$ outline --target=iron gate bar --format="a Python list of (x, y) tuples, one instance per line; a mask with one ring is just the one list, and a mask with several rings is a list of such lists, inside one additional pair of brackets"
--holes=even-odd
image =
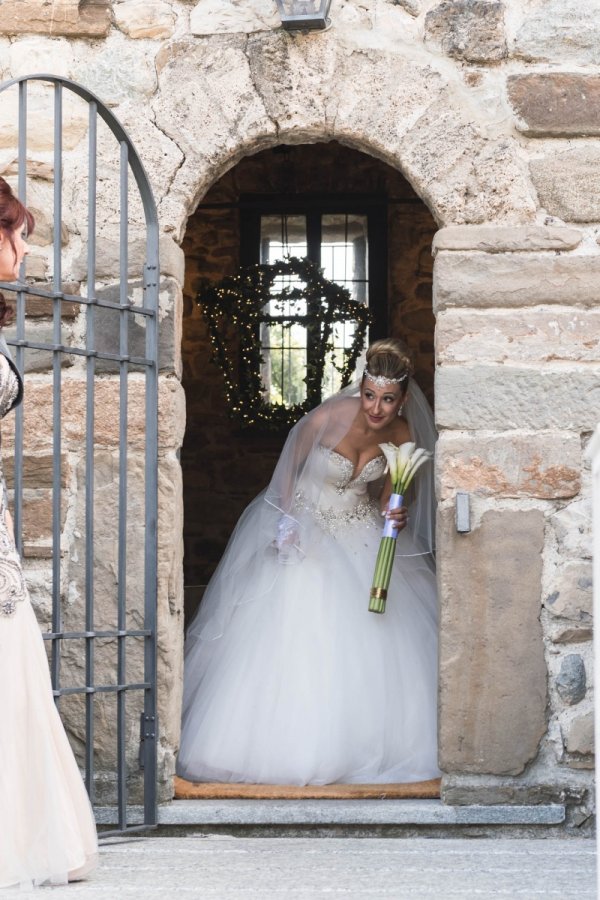
[[(61, 493), (62, 411), (62, 378), (61, 351), (53, 348), (53, 432), (52, 436), (53, 458), (52, 527), (53, 601), (52, 630), (56, 632), (62, 630), (61, 595), (61, 558), (60, 549), (61, 527)], [(62, 259), (61, 246), (62, 214), (62, 84), (54, 83), (54, 150), (53, 267), (53, 290), (59, 292), (62, 282)], [(60, 345), (62, 336), (61, 305), (60, 298), (54, 298), (53, 303), (53, 342), (55, 346)], [(52, 684), (58, 688), (60, 681), (60, 672), (61, 642), (55, 639), (52, 643)], [(22, 162), (26, 170), (26, 159)]]
[[(25, 348), (52, 352), (53, 392), (53, 465), (52, 544), (53, 599), (52, 630), (42, 636), (52, 644), (51, 671), (55, 698), (73, 694), (86, 694), (86, 785), (93, 801), (94, 789), (94, 696), (98, 693), (117, 694), (117, 782), (118, 828), (102, 836), (156, 827), (157, 722), (156, 707), (157, 545), (158, 495), (157, 486), (158, 428), (158, 223), (155, 203), (145, 169), (133, 144), (115, 115), (88, 89), (61, 76), (39, 74), (17, 78), (0, 85), (0, 93), (18, 85), (18, 189), (20, 199), (26, 204), (27, 152), (27, 87), (29, 82), (47, 82), (53, 86), (54, 112), (54, 218), (52, 291), (25, 283), (24, 264), (17, 283), (0, 283), (0, 287), (17, 292), (16, 337), (8, 342), (16, 348), (16, 365), (23, 374)], [(62, 353), (86, 358), (85, 493), (85, 631), (63, 631), (60, 607), (61, 453)], [(117, 629), (95, 630), (94, 601), (94, 414), (96, 359), (116, 362), (119, 370), (119, 491)], [(63, 93), (65, 88), (88, 103), (88, 202), (87, 297), (68, 295), (62, 291), (62, 147)], [(131, 364), (142, 367), (145, 373), (145, 406), (146, 428), (145, 455), (144, 628), (127, 630), (127, 441), (128, 379)], [(97, 209), (97, 125), (99, 116), (108, 127), (119, 146), (120, 219), (119, 230), (120, 264), (119, 303), (97, 298), (95, 281)], [(125, 693), (143, 690), (141, 765), (144, 771), (144, 825), (127, 825), (127, 797)], [(146, 227), (146, 259), (143, 269), (143, 294), (141, 307), (133, 305), (128, 296), (128, 169), (133, 173), (144, 211)], [(53, 342), (25, 340), (25, 297), (31, 295), (52, 301)], [(85, 639), (85, 687), (60, 687), (60, 651), (63, 640)], [(15, 426), (15, 526), (19, 553), (23, 552), (23, 454), (24, 432), (23, 407), (18, 407)], [(117, 642), (117, 685), (94, 685), (95, 639), (115, 638)], [(113, 310), (119, 315), (119, 353), (102, 352), (95, 350), (95, 306)], [(62, 344), (62, 303), (76, 303), (85, 308), (86, 334), (85, 349)], [(144, 638), (144, 681), (126, 684), (127, 638)], [(145, 356), (129, 356), (129, 316), (133, 314), (145, 320)]]
[[(45, 299), (53, 300), (58, 298), (65, 302), (84, 306), (91, 305), (118, 310), (122, 308), (121, 304), (95, 297), (92, 299), (78, 295), (74, 295), (66, 294), (61, 291), (49, 291), (39, 287), (30, 285), (23, 281), (17, 282), (18, 290), (25, 294), (30, 294)], [(128, 304), (127, 308), (136, 315), (152, 317), (155, 314), (153, 309), (142, 306)], [(2, 282), (8, 290), (15, 291), (15, 283)], [(16, 344), (15, 340), (12, 344)]]
[[(22, 452), (24, 432), (23, 408), (21, 403), (16, 411), (15, 434), (15, 461), (14, 472), (15, 496), (14, 503), (16, 547), (22, 559), (23, 554), (22, 531), (23, 515), (22, 509), (23, 499), (23, 474), (22, 465), (17, 465), (17, 461), (22, 459)], [(26, 203), (26, 168), (21, 165), (21, 160), (26, 158), (27, 113), (27, 94), (26, 83), (20, 83), (18, 90), (18, 191), (23, 203)], [(17, 291), (17, 338), (24, 338), (25, 320), (25, 314), (23, 296), (22, 291)], [(24, 349), (18, 348), (16, 354), (16, 365), (21, 374), (24, 370)], [(20, 281), (24, 281), (25, 260), (23, 260), (19, 271)]]
[[(86, 360), (86, 432), (85, 436), (86, 450), (85, 468), (86, 512), (86, 538), (85, 561), (86, 570), (85, 627), (89, 633), (86, 637), (86, 685), (93, 684), (94, 678), (94, 552), (94, 471), (95, 383), (95, 356), (94, 301), (96, 297), (95, 274), (96, 257), (94, 241), (88, 242), (87, 255), (87, 291), (90, 301), (86, 308), (86, 350), (89, 354)], [(88, 235), (96, 235), (97, 129), (97, 107), (95, 102), (90, 102), (88, 113)], [(94, 762), (95, 727), (94, 720), (94, 692), (86, 696), (86, 783), (91, 803), (95, 801)]]
[[(128, 352), (128, 315), (127, 306), (129, 302), (127, 281), (128, 273), (128, 163), (127, 144), (121, 141), (120, 151), (120, 304), (122, 308), (119, 314), (119, 351), (121, 358), (119, 365), (119, 399), (120, 411), (119, 434), (119, 476), (118, 569), (118, 627), (120, 631), (126, 629), (125, 595), (126, 579), (127, 522), (127, 461), (128, 363), (125, 357)], [(119, 828), (126, 822), (126, 766), (125, 743), (126, 726), (125, 715), (125, 694), (119, 691), (117, 698), (118, 796)], [(126, 637), (121, 635), (117, 638), (118, 670), (117, 679), (120, 685), (126, 681)]]
[(113, 685), (99, 685), (92, 687), (84, 687), (62, 688), (58, 691), (53, 691), (54, 696), (60, 696), (78, 694), (92, 695), (96, 693), (115, 693), (117, 694), (133, 690), (145, 690), (149, 688), (150, 683), (142, 682), (137, 684), (133, 683), (128, 685), (121, 684)]
[[(133, 364), (139, 365), (150, 366), (153, 362), (145, 357), (123, 357), (118, 354), (112, 354), (107, 352), (91, 351), (60, 344), (56, 345), (42, 342), (10, 340), (8, 342), (11, 346), (22, 347), (29, 349), (55, 350), (69, 355), (85, 357), (92, 357), (96, 359), (106, 360), (118, 362), (125, 359)], [(0, 287), (4, 287), (4, 283), (0, 283)]]
[(76, 639), (84, 639), (89, 637), (108, 638), (116, 638), (122, 635), (126, 635), (130, 637), (146, 637), (152, 635), (149, 630), (110, 631), (94, 631), (93, 630), (80, 632), (60, 632), (56, 633), (50, 632), (44, 632), (42, 636), (47, 640), (51, 640), (55, 638)]

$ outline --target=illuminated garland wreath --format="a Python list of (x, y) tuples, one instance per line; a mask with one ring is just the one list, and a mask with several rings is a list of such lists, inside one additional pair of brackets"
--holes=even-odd
[[(327, 354), (333, 350), (333, 326), (337, 323), (352, 321), (356, 326), (352, 346), (344, 350), (344, 364), (335, 367), (340, 374), (342, 386), (348, 385), (364, 343), (371, 315), (367, 307), (352, 299), (348, 290), (325, 278), (319, 268), (308, 259), (291, 257), (273, 264), (260, 264), (243, 267), (234, 275), (226, 277), (217, 284), (203, 286), (196, 297), (208, 326), (213, 361), (223, 373), (229, 415), (243, 427), (258, 427), (268, 430), (288, 428), (321, 402), (321, 388)], [(278, 323), (289, 329), (296, 322), (314, 331), (312, 337), (317, 349), (313, 359), (307, 366), (305, 381), (307, 388), (306, 400), (302, 404), (290, 405), (269, 403), (264, 397), (265, 389), (261, 379), (260, 327), (261, 323)], [(301, 281), (304, 287), (285, 286), (279, 291), (275, 286), (276, 279), (283, 276)], [(284, 309), (299, 301), (305, 301), (307, 314), (285, 314)]]

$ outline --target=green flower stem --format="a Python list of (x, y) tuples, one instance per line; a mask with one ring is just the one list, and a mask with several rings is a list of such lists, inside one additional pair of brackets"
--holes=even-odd
[[(395, 553), (396, 543), (396, 538), (388, 537), (381, 538), (372, 586), (372, 588), (386, 590), (389, 586)], [(382, 597), (370, 598), (369, 607), (369, 611), (381, 614), (385, 612), (386, 600)]]

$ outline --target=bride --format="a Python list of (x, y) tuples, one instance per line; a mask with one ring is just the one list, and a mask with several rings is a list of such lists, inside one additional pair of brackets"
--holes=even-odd
[[(97, 858), (96, 830), (91, 805), (53, 699), (48, 664), (39, 627), (30, 602), (14, 540), (0, 465), (0, 870), (0, 888), (64, 883), (83, 878), (95, 865)], [(13, 194), (7, 182), (0, 177), (0, 280), (11, 281), (18, 279), (21, 261), (28, 250), (23, 231), (33, 229), (33, 217)], [(22, 399), (22, 381), (12, 362), (4, 337), (0, 335), (0, 419), (10, 412)], [(7, 319), (6, 303), (0, 294), (0, 329)]]
[[(403, 343), (391, 338), (371, 345), (362, 379), (306, 415), (291, 431), (268, 488), (243, 512), (186, 638), (183, 722), (177, 773), (188, 780), (284, 784), (381, 783), (418, 781), (438, 777), (436, 720), (437, 668), (437, 597), (433, 559), (434, 501), (431, 465), (417, 475), (415, 497), (408, 509), (387, 510), (391, 487), (379, 443), (410, 441), (432, 451), (436, 436), (431, 412), (421, 391), (410, 378), (410, 361)], [(370, 589), (384, 514), (393, 519), (399, 535), (385, 615), (368, 612)]]

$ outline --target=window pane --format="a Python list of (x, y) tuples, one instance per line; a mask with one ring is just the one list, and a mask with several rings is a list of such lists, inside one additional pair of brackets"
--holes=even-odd
[[(260, 333), (262, 356), (261, 377), (265, 389), (264, 397), (267, 402), (283, 404), (287, 406), (302, 403), (306, 398), (306, 385), (304, 381), (307, 363), (307, 342), (306, 327), (293, 322), (293, 316), (306, 315), (306, 303), (302, 300), (285, 297), (285, 291), (304, 287), (303, 282), (296, 278), (280, 276), (276, 279), (273, 288), (273, 294), (280, 295), (283, 291), (284, 297), (276, 296), (268, 305), (267, 314), (279, 321), (262, 323)], [(261, 216), (261, 236), (260, 263), (272, 264), (289, 256), (304, 258), (307, 254), (306, 221), (304, 216), (278, 216)]]
[[(321, 260), (325, 277), (348, 289), (353, 299), (365, 305), (368, 305), (367, 236), (367, 217), (361, 215), (322, 215), (322, 235)], [(322, 389), (324, 399), (341, 388), (341, 376), (335, 365), (341, 368), (344, 361), (344, 349), (351, 347), (355, 331), (355, 324), (351, 322), (337, 324), (334, 328), (333, 341), (334, 348), (326, 360)], [(357, 369), (362, 368), (364, 361), (359, 359)]]
[(260, 262), (270, 264), (289, 256), (305, 257), (307, 253), (306, 220), (305, 216), (275, 215), (261, 216), (261, 235)]

